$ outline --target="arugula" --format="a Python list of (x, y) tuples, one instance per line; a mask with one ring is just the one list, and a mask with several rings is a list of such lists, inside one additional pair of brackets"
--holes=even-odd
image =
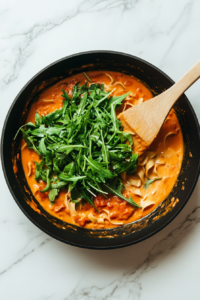
[(156, 177), (158, 178), (151, 179), (147, 179), (144, 186), (145, 189), (148, 189), (149, 185), (158, 180), (163, 179), (160, 177)]
[(131, 196), (129, 196), (129, 198), (124, 197), (121, 193), (123, 186), (122, 187), (122, 182), (118, 180), (120, 179), (118, 178), (116, 178), (112, 183), (111, 181), (109, 185), (104, 184), (105, 187), (107, 191), (111, 193), (128, 202), (132, 205), (137, 207), (140, 208), (142, 207), (138, 205), (138, 204), (134, 202)]
[(83, 73), (85, 77), (86, 77), (88, 81), (92, 83), (92, 81), (84, 71)]
[[(130, 134), (123, 132), (123, 128), (121, 122), (117, 119), (115, 111), (129, 93), (116, 97), (111, 97), (112, 91), (106, 92), (103, 84), (86, 83), (84, 84), (76, 83), (73, 88), (71, 97), (62, 89), (63, 107), (47, 115), (39, 115), (36, 111), (35, 118), (35, 124), (30, 122), (22, 126), (17, 133), (21, 131), (28, 148), (34, 150), (39, 156), (41, 160), (40, 163), (35, 162), (36, 167), (35, 180), (39, 182), (39, 180), (46, 182), (46, 186), (41, 192), (48, 192), (49, 201), (53, 204), (61, 189), (67, 189), (71, 194), (71, 198), (74, 203), (78, 201), (87, 201), (94, 206), (94, 197), (100, 193), (105, 197), (111, 193), (128, 202), (133, 206), (140, 207), (131, 197), (127, 198), (122, 195), (123, 186), (120, 177), (121, 172), (129, 174), (136, 172), (138, 159), (138, 155), (133, 153), (132, 148), (132, 138)], [(147, 187), (154, 181), (147, 181), (145, 186)], [(87, 74), (83, 75), (91, 82)]]
[(48, 197), (49, 195), (49, 199), (52, 204), (54, 202), (56, 197), (58, 194), (58, 189), (56, 188), (54, 189), (53, 189), (50, 191)]

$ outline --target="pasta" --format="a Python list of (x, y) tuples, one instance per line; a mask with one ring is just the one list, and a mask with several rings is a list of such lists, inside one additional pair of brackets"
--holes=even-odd
[(110, 79), (111, 80), (110, 84), (113, 84), (114, 82), (114, 80), (112, 76), (107, 73), (106, 74)]
[(32, 172), (31, 162), (28, 162), (28, 177), (30, 177)]
[(77, 212), (75, 208), (75, 203), (72, 203), (70, 200), (70, 195), (68, 192), (65, 196), (65, 201), (66, 207), (68, 210), (71, 216), (76, 215), (77, 215)]
[(126, 87), (124, 86), (125, 85), (120, 82), (115, 82), (114, 85), (118, 85), (122, 86), (125, 91), (126, 89)]

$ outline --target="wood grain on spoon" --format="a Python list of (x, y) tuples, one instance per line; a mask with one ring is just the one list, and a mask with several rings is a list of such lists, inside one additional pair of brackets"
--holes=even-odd
[(134, 152), (138, 152), (139, 155), (143, 153), (150, 145), (153, 142), (161, 128), (169, 112), (174, 104), (179, 98), (200, 76), (200, 61), (198, 61), (181, 79), (170, 88), (161, 94), (143, 103), (137, 105), (121, 113), (118, 117), (122, 122), (125, 131), (130, 131), (135, 133), (134, 138)]

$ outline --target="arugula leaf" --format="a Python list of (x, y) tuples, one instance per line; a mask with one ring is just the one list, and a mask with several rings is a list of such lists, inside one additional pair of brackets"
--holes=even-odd
[(61, 95), (64, 99), (65, 97), (65, 99), (67, 102), (68, 104), (70, 100), (70, 99), (69, 95), (66, 93), (64, 89), (62, 89), (63, 94)]
[(58, 189), (57, 188), (55, 189), (50, 190), (49, 195), (48, 196), (51, 203), (53, 203), (54, 202), (56, 197), (58, 194)]
[(104, 185), (109, 192), (128, 202), (132, 205), (137, 207), (140, 208), (142, 207), (135, 202), (133, 200), (131, 196), (128, 197), (130, 198), (126, 198), (119, 192), (120, 191), (111, 186), (109, 186), (105, 184)]
[(63, 171), (64, 171), (66, 174), (67, 172), (69, 177), (74, 175), (74, 174), (76, 170), (76, 165), (74, 161), (65, 166)]
[(21, 131), (23, 135), (23, 139), (24, 139), (28, 147), (28, 148), (32, 148), (32, 142), (30, 138), (24, 129), (20, 128)]
[(109, 152), (107, 146), (105, 144), (103, 134), (101, 129), (100, 132), (101, 130), (102, 145), (102, 153), (104, 162), (108, 164), (110, 160), (109, 157)]
[(116, 116), (115, 109), (114, 105), (112, 103), (111, 108), (111, 119), (113, 123), (114, 132), (120, 131), (119, 130), (120, 125), (121, 127), (121, 121), (118, 120)]
[(129, 92), (125, 94), (120, 96), (115, 97), (111, 97), (109, 100), (108, 104), (108, 108), (112, 108), (111, 107), (112, 104), (115, 108), (117, 105), (121, 105), (123, 100), (132, 92)]
[(58, 135), (58, 137), (60, 133), (62, 133), (60, 132), (66, 128), (64, 127), (49, 127), (51, 128), (47, 128), (45, 132), (46, 134), (51, 135)]
[(36, 111), (35, 118), (35, 124), (36, 126), (40, 126), (42, 124), (42, 120), (37, 112)]
[(45, 138), (42, 138), (39, 143), (39, 148), (38, 146), (40, 153), (41, 153), (45, 155), (47, 155), (51, 152), (47, 150), (45, 143)]
[(77, 149), (79, 150), (81, 148), (85, 148), (85, 146), (81, 145), (67, 145), (61, 144), (63, 145), (56, 145), (51, 148), (58, 152), (66, 152), (66, 154), (69, 154), (73, 149)]
[(67, 176), (66, 174), (62, 173), (60, 173), (58, 177), (59, 179), (67, 182), (77, 182), (79, 180), (86, 178), (86, 176)]
[(45, 124), (50, 125), (55, 121), (62, 116), (66, 109), (67, 105), (67, 101), (63, 101), (63, 106), (60, 110), (56, 110), (53, 112), (45, 116), (42, 116), (42, 123)]
[(114, 169), (117, 174), (119, 174), (123, 172), (127, 172), (128, 175), (135, 173), (137, 168), (138, 158), (138, 154), (132, 154), (131, 158), (130, 156), (129, 162), (123, 162), (120, 164), (114, 165)]
[(99, 173), (97, 174), (102, 176), (100, 177), (108, 178), (110, 179), (114, 177), (114, 176), (111, 172), (111, 171), (104, 168), (103, 164), (92, 159), (91, 157), (87, 158), (86, 159), (86, 155), (85, 158), (87, 161), (91, 169), (96, 173)]
[(89, 204), (90, 204), (94, 207), (97, 212), (99, 212), (95, 205), (94, 204), (93, 200), (91, 199), (87, 191), (83, 189), (81, 190), (82, 198), (86, 200), (87, 200)]
[(104, 100), (108, 98), (108, 96), (112, 94), (112, 92), (117, 88), (114, 88), (111, 92), (107, 94), (101, 99), (99, 99), (101, 100), (97, 102), (95, 106), (96, 107), (100, 105), (98, 104), (101, 104)]
[(51, 185), (51, 189), (59, 189), (65, 187), (66, 187), (67, 183), (63, 181), (59, 181), (55, 183), (52, 183)]
[(51, 186), (51, 183), (49, 175), (50, 175), (50, 171), (51, 170), (47, 169), (46, 174), (46, 183), (47, 181), (46, 187), (42, 190), (40, 191), (43, 193), (49, 190)]
[(81, 196), (77, 188), (74, 188), (71, 192), (71, 198), (73, 203), (78, 203), (77, 199), (81, 197)]
[(45, 178), (43, 177), (45, 176), (43, 171), (44, 167), (44, 161), (39, 162), (41, 163), (34, 162), (36, 166), (36, 167), (35, 179), (38, 183), (39, 179)]
[(87, 92), (86, 92), (81, 100), (81, 101), (78, 108), (77, 113), (78, 116), (81, 115), (86, 104), (87, 98), (87, 94), (88, 96)]
[(147, 179), (147, 181), (145, 183), (144, 188), (147, 189), (148, 189), (149, 185), (158, 180), (163, 179), (160, 177), (156, 177), (158, 178), (151, 179)]
[(88, 81), (92, 83), (92, 81), (85, 72), (83, 72), (84, 76), (88, 79)]
[(55, 158), (53, 158), (53, 171), (55, 172), (59, 172), (59, 174), (61, 170), (60, 169), (59, 163), (59, 159)]
[(21, 130), (23, 134), (23, 138), (27, 144), (28, 148), (32, 149), (40, 156), (41, 154), (37, 148), (36, 147), (33, 141), (32, 137), (29, 136), (24, 129), (21, 128)]
[(31, 122), (28, 123), (23, 125), (17, 130), (17, 131), (13, 139), (14, 141), (21, 130), (21, 132), (23, 132), (22, 128), (25, 127), (30, 128), (31, 127), (35, 128), (36, 126)]

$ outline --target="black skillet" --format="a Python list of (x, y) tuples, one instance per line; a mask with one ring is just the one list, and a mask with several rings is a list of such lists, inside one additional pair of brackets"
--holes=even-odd
[[(124, 247), (141, 241), (151, 236), (166, 226), (182, 209), (189, 199), (194, 189), (199, 175), (200, 165), (200, 129), (198, 121), (194, 111), (189, 101), (185, 95), (181, 96), (175, 107), (182, 130), (184, 139), (185, 151), (182, 167), (176, 184), (168, 197), (149, 215), (138, 221), (112, 229), (94, 230), (89, 230), (69, 224), (63, 222), (50, 215), (41, 207), (32, 194), (26, 182), (21, 163), (20, 158), (17, 162), (18, 172), (14, 175), (13, 168), (13, 160), (20, 151), (20, 135), (14, 143), (13, 141), (16, 131), (25, 122), (27, 114), (31, 105), (37, 98), (41, 90), (56, 82), (61, 79), (80, 72), (94, 70), (110, 70), (123, 72), (127, 74), (133, 75), (142, 81), (150, 88), (154, 95), (168, 88), (174, 83), (169, 77), (156, 67), (141, 59), (127, 54), (110, 51), (92, 51), (72, 55), (61, 59), (48, 66), (33, 77), (22, 89), (13, 102), (6, 117), (2, 133), (1, 144), (1, 155), (3, 171), (7, 184), (14, 199), (26, 216), (37, 226), (42, 230), (51, 236), (65, 243), (80, 247), (96, 249), (110, 249)], [(34, 201), (41, 213), (40, 214), (31, 208), (28, 203), (30, 200)], [(184, 191), (182, 188), (182, 182), (184, 182)], [(189, 153), (193, 153), (191, 158)], [(175, 201), (178, 197), (179, 202)], [(25, 110), (26, 114), (22, 114)]]

